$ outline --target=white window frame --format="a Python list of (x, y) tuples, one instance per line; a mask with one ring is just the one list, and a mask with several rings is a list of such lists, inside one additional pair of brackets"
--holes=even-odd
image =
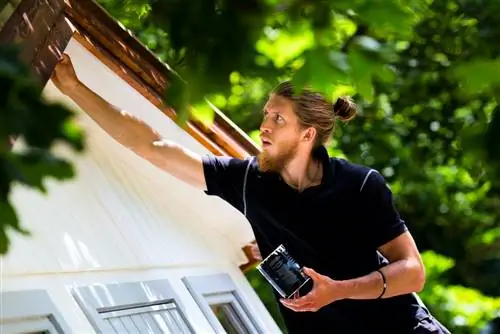
[(52, 334), (61, 333), (59, 334), (70, 333), (71, 331), (56, 307), (46, 290), (37, 289), (35, 290), (5, 291), (0, 293), (0, 305), (2, 305), (0, 315), (0, 333), (4, 334), (24, 332), (46, 331)]
[[(169, 308), (168, 304), (173, 302), (182, 319), (189, 329), (189, 333), (195, 333), (195, 332), (187, 316), (187, 313), (180, 300), (167, 279), (155, 280), (119, 283), (97, 284), (86, 286), (80, 286), (72, 288), (72, 294), (93, 327), (99, 333), (113, 333), (115, 331), (105, 319), (118, 314), (136, 313), (138, 309), (145, 308), (157, 310)], [(134, 307), (129, 311), (122, 308), (126, 306)]]
[(209, 305), (218, 304), (229, 303), (237, 313), (240, 319), (250, 333), (264, 333), (261, 326), (251, 312), (245, 301), (234, 282), (228, 274), (216, 274), (214, 275), (206, 275), (185, 277), (181, 278), (183, 282), (214, 330), (218, 333), (224, 333), (225, 331), (221, 324)]

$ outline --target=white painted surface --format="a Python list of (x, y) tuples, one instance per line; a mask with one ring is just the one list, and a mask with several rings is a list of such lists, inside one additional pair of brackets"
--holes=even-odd
[[(201, 332), (210, 332), (210, 326), (180, 281), (181, 275), (228, 272), (249, 301), (251, 307), (270, 333), (279, 331), (255, 293), (237, 267), (246, 261), (241, 246), (254, 239), (251, 229), (242, 215), (220, 199), (208, 196), (161, 171), (118, 144), (105, 133), (84, 112), (78, 111), (78, 119), (87, 136), (87, 149), (84, 155), (77, 156), (62, 146), (56, 150), (74, 161), (77, 175), (73, 181), (61, 183), (50, 180), (46, 182), (48, 190), (47, 196), (19, 187), (15, 188), (11, 196), (23, 227), (33, 233), (30, 238), (11, 233), (11, 250), (2, 261), (2, 291), (39, 288), (46, 288), (74, 331), (85, 334), (92, 331), (67, 289), (74, 284), (93, 284), (98, 282), (135, 281), (167, 277), (190, 312), (188, 316), (195, 328)], [(168, 139), (174, 140), (201, 154), (208, 151), (74, 40), (72, 40), (66, 51), (71, 57), (78, 75), (83, 82), (110, 102), (133, 113), (148, 123)], [(49, 99), (61, 101), (75, 109), (79, 109), (49, 82), (43, 94)], [(22, 149), (22, 144), (18, 143), (15, 149)]]

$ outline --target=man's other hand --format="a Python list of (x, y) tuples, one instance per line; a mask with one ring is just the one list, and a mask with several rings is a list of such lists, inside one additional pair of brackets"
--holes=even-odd
[(346, 298), (346, 288), (341, 281), (336, 281), (328, 277), (318, 273), (312, 269), (304, 267), (304, 273), (310, 277), (313, 281), (313, 287), (311, 291), (304, 296), (291, 299), (280, 299), (281, 303), (292, 310), (298, 312), (315, 312), (332, 302)]
[(262, 260), (262, 256), (257, 244), (255, 243), (257, 242), (252, 242), (250, 245), (250, 250), (253, 258), (260, 261)]

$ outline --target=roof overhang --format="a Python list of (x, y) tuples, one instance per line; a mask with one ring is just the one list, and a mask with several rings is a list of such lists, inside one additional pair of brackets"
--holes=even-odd
[[(89, 51), (172, 119), (176, 118), (175, 110), (163, 104), (162, 97), (168, 91), (170, 71), (167, 65), (159, 60), (155, 55), (117, 21), (107, 13), (103, 7), (93, 0), (23, 0), (17, 7), (0, 32), (0, 43), (16, 42), (23, 44), (22, 59), (31, 65), (34, 71), (44, 85), (48, 81), (61, 54), (73, 36)], [(259, 153), (259, 147), (221, 112), (214, 108), (214, 122), (208, 125), (196, 119), (190, 119), (186, 125), (186, 130), (212, 152), (219, 155), (228, 155), (241, 158)]]
[[(159, 60), (156, 56), (94, 0), (22, 0), (0, 31), (0, 44), (15, 42), (22, 45), (21, 59), (29, 64), (43, 86), (47, 83), (60, 57), (71, 39), (74, 38), (105, 65), (133, 87), (171, 119), (176, 119), (176, 111), (164, 104), (162, 98), (168, 91), (170, 71), (167, 65)], [(257, 154), (261, 150), (247, 135), (218, 110), (214, 108), (214, 122), (209, 125), (196, 119), (189, 119), (185, 127), (186, 131), (212, 153), (218, 155), (225, 155), (241, 158)], [(244, 271), (259, 262), (251, 254), (247, 245), (243, 249), (249, 262), (241, 267)]]

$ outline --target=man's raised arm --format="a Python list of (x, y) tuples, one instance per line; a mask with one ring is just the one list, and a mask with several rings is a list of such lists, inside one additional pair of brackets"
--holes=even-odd
[(109, 103), (100, 96), (81, 83), (77, 77), (69, 57), (65, 54), (57, 66), (51, 79), (61, 92), (69, 97), (78, 105), (106, 132), (119, 143), (131, 150), (154, 165), (177, 178), (202, 190), (206, 190), (206, 185), (201, 157), (179, 145), (165, 140), (149, 126), (139, 119)]

